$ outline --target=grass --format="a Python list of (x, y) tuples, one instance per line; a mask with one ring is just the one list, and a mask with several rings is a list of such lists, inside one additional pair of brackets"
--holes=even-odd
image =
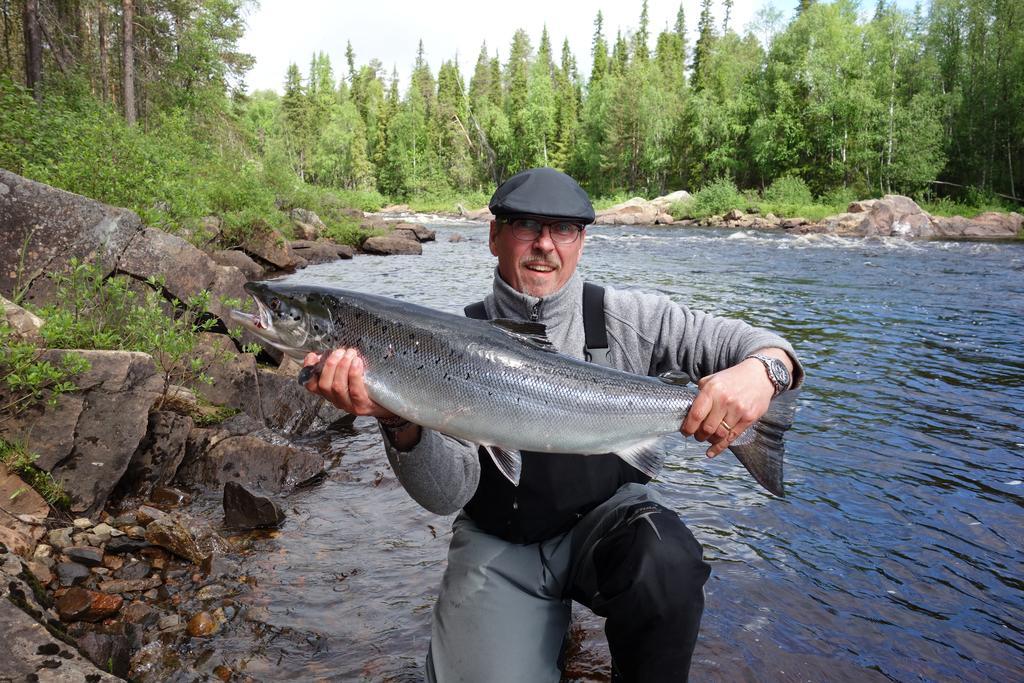
[(0, 459), (12, 472), (16, 474), (37, 492), (51, 507), (61, 510), (65, 510), (69, 507), (71, 502), (61, 483), (55, 480), (51, 474), (35, 466), (38, 455), (30, 453), (23, 444), (12, 443), (0, 438)]

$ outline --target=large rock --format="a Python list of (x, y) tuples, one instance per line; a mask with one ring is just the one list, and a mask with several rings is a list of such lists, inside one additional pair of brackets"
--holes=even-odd
[(352, 259), (355, 250), (349, 245), (339, 245), (326, 240), (317, 241), (301, 240), (290, 241), (291, 249), (310, 264), (315, 264), (331, 262), (340, 259)]
[(211, 259), (219, 265), (237, 268), (244, 275), (247, 280), (255, 280), (261, 278), (264, 273), (264, 268), (255, 262), (251, 257), (241, 250), (233, 249), (228, 250), (221, 250), (215, 251), (210, 254)]
[(361, 245), (363, 251), (370, 254), (383, 255), (422, 255), (422, 247), (418, 241), (394, 235), (385, 235), (383, 236), (376, 236), (367, 238)]
[(932, 217), (932, 224), (934, 231), (934, 236), (950, 238), (986, 238), (990, 239), (1015, 237), (1019, 234), (1024, 223), (1024, 216), (1015, 212), (1009, 213), (987, 212), (970, 219), (962, 217)]
[(494, 220), (494, 216), (490, 211), (488, 207), (472, 210), (467, 210), (459, 204), (457, 208), (460, 215), (469, 220), (489, 222)]
[(258, 437), (246, 434), (238, 435), (226, 435), (222, 430), (195, 430), (192, 437), (195, 441), (196, 455), (189, 458), (179, 471), (178, 480), (194, 484), (220, 488), (228, 482), (234, 482), (247, 486), (259, 487), (269, 492), (276, 493), (291, 489), (296, 485), (320, 475), (324, 470), (323, 458), (317, 454), (291, 446), (270, 443)]
[(3, 679), (13, 681), (45, 681), (49, 683), (79, 683), (86, 680), (91, 683), (116, 682), (123, 680), (101, 670), (83, 657), (72, 647), (52, 636), (44, 627), (5, 598), (0, 598), (0, 633), (4, 633)]
[(640, 197), (635, 197), (627, 201), (601, 211), (596, 214), (595, 224), (642, 225), (653, 225), (661, 211), (658, 206)]
[(255, 231), (245, 242), (242, 246), (243, 250), (260, 261), (267, 263), (277, 269), (289, 271), (306, 266), (305, 260), (293, 252), (286, 238), (277, 230), (269, 228), (263, 228)]
[(118, 595), (111, 595), (74, 586), (70, 588), (55, 601), (55, 606), (62, 620), (67, 622), (76, 621), (84, 621), (95, 622), (115, 615), (120, 609), (124, 600)]
[(312, 211), (302, 208), (293, 208), (290, 212), (290, 216), (295, 224), (296, 232), (305, 240), (316, 240), (327, 232), (327, 228), (318, 215)]
[(393, 231), (397, 233), (403, 231), (412, 235), (412, 238), (419, 242), (427, 242), (436, 240), (436, 231), (430, 229), (420, 224), (408, 222), (399, 222), (392, 224)]
[(230, 481), (224, 484), (223, 503), (225, 525), (232, 528), (241, 529), (267, 528), (279, 526), (285, 518), (284, 511), (269, 497), (254, 494), (240, 484)]
[(188, 436), (194, 424), (190, 417), (167, 411), (153, 411), (149, 416), (147, 432), (136, 450), (122, 479), (122, 486), (125, 490), (148, 496), (155, 487), (168, 485), (172, 482), (185, 455)]
[[(33, 452), (38, 454), (37, 466), (50, 472), (60, 482), (71, 497), (72, 511), (90, 516), (99, 511), (125, 471), (147, 430), (149, 410), (162, 392), (163, 380), (150, 356), (144, 353), (120, 351), (77, 351), (90, 363), (91, 369), (75, 379), (78, 390), (61, 396), (55, 408), (36, 406), (0, 424), (0, 437), (31, 442)], [(43, 356), (55, 363), (62, 351), (47, 351)]]
[(7, 511), (7, 515), (0, 514), (0, 526), (18, 529), (26, 525), (15, 518), (19, 515), (27, 515), (40, 519), (45, 519), (49, 514), (49, 506), (43, 498), (16, 474), (8, 469), (4, 463), (0, 462), (0, 510)]
[(112, 272), (118, 257), (143, 228), (140, 218), (131, 211), (108, 206), (88, 198), (48, 186), (0, 169), (0, 224), (3, 228), (3, 238), (0, 242), (0, 293), (10, 296), (15, 289), (25, 290), (25, 301), (41, 304), (50, 301), (55, 286), (50, 276), (67, 271), (70, 258), (96, 261)]
[(684, 190), (679, 190), (663, 196), (657, 197), (650, 202), (661, 211), (666, 212), (674, 204), (691, 199), (691, 194)]
[(206, 556), (190, 532), (176, 521), (171, 520), (166, 522), (156, 521), (150, 523), (146, 528), (146, 540), (150, 543), (164, 548), (181, 557), (198, 564), (202, 562)]

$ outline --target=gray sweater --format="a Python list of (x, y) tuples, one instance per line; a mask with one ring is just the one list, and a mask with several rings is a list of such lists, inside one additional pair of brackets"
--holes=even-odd
[[(641, 291), (605, 288), (605, 308), (610, 364), (616, 368), (637, 374), (656, 375), (670, 370), (686, 372), (695, 383), (702, 377), (735, 365), (759, 349), (773, 347), (785, 349), (795, 365), (793, 386), (797, 388), (803, 379), (803, 371), (791, 346), (778, 335), (737, 320), (712, 316), (675, 303), (665, 296)], [(413, 449), (404, 453), (394, 448), (384, 431), (384, 442), (389, 460), (398, 478), (411, 497), (426, 509), (438, 514), (451, 514), (463, 507), (474, 494), (480, 478), (480, 466), (476, 445), (432, 430), (423, 429), (421, 439)], [(541, 299), (518, 292), (507, 285), (495, 269), (492, 294), (484, 300), (488, 317), (538, 321), (546, 326), (548, 338), (561, 353), (582, 359), (585, 341), (582, 307), (583, 283), (577, 272), (558, 292)]]

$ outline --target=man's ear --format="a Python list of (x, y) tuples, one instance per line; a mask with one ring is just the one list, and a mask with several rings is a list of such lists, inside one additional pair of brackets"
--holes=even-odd
[(497, 256), (496, 239), (497, 239), (498, 227), (496, 220), (491, 220), (489, 232), (489, 248), (492, 255)]

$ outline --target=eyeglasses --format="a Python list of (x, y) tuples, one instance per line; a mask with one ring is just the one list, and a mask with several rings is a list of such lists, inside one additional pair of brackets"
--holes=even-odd
[(541, 235), (544, 227), (548, 227), (551, 240), (556, 243), (564, 245), (574, 243), (585, 228), (585, 225), (568, 221), (553, 221), (545, 222), (530, 218), (505, 219), (501, 222), (510, 226), (514, 237), (522, 241), (534, 241)]

